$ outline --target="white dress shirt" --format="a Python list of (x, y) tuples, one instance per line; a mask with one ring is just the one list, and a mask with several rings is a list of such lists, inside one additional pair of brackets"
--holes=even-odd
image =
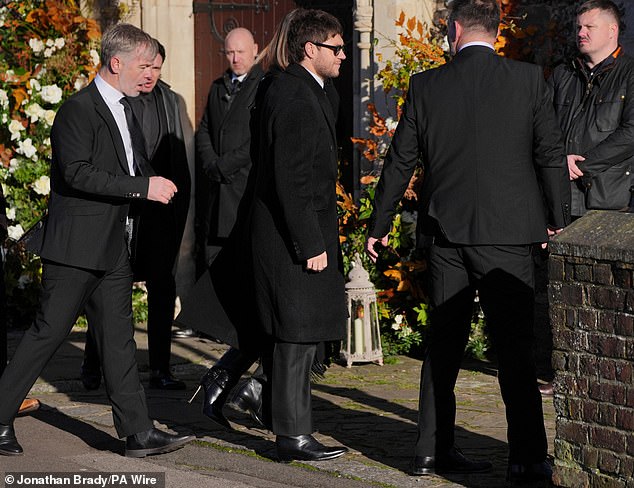
[(117, 125), (123, 142), (130, 175), (135, 176), (134, 167), (134, 157), (130, 133), (127, 124), (124, 107), (120, 101), (125, 95), (104, 80), (97, 74), (95, 78), (95, 84), (99, 92), (113, 116)]

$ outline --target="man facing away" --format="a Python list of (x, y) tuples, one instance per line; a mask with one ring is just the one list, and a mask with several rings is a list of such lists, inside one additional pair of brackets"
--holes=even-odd
[(279, 460), (286, 462), (294, 459), (319, 461), (336, 458), (346, 452), (346, 447), (325, 447), (313, 437), (310, 373), (318, 342), (343, 338), (347, 313), (338, 233), (336, 195), (337, 165), (337, 148), (335, 134), (335, 115), (324, 87), (327, 80), (338, 76), (341, 63), (344, 59), (342, 29), (337, 19), (323, 11), (301, 9), (293, 15), (287, 34), (289, 66), (271, 79), (258, 110), (259, 118), (254, 126), (259, 134), (259, 147), (251, 225), (251, 243), (256, 300), (259, 319), (272, 344), (263, 359), (264, 371), (268, 380), (271, 422)]
[(554, 233), (569, 221), (569, 190), (564, 153), (549, 90), (539, 67), (497, 56), (493, 48), (501, 14), (496, 0), (453, 0), (448, 25), (448, 36), (454, 59), (447, 65), (412, 76), (403, 114), (394, 135), (376, 192), (374, 222), (369, 231), (367, 251), (376, 260), (375, 243), (386, 245), (394, 209), (402, 197), (419, 159), (424, 166), (424, 179), (419, 202), (417, 241), (428, 246), (428, 262), (431, 285), (431, 337), (422, 369), (417, 440), (411, 468), (412, 475), (482, 472), (492, 469), (491, 462), (468, 460), (455, 445), (454, 433), (456, 408), (454, 388), (469, 334), (474, 297), (477, 289), (498, 358), (500, 388), (506, 408), (509, 450), (508, 475), (513, 480), (550, 478), (551, 469), (546, 461), (547, 445), (541, 402), (532, 355), (532, 335), (534, 298), (531, 244), (547, 242), (547, 227)]
[[(173, 377), (170, 371), (171, 335), (176, 296), (176, 263), (186, 220), (189, 201), (190, 179), (179, 107), (178, 95), (170, 89), (169, 85), (160, 79), (162, 67), (166, 57), (165, 48), (158, 42), (158, 52), (152, 63), (151, 80), (141, 86), (141, 95), (128, 100), (141, 128), (150, 165), (155, 174), (162, 176), (174, 182), (179, 190), (168, 205), (157, 202), (144, 202), (140, 205), (138, 230), (136, 234), (132, 263), (135, 281), (145, 281), (147, 290), (148, 312), (147, 328), (150, 377), (149, 384), (151, 388), (166, 390), (185, 390), (185, 383)], [(99, 386), (101, 377), (98, 354), (89, 327), (82, 369), (82, 381), (87, 389), (95, 389)]]
[(572, 191), (572, 217), (580, 217), (590, 209), (621, 209), (628, 206), (630, 200), (631, 172), (634, 161), (634, 60), (624, 53), (618, 42), (622, 14), (612, 0), (590, 0), (581, 4), (577, 11), (577, 42), (579, 57), (556, 68), (549, 82), (554, 87), (554, 106), (563, 133)]
[(145, 394), (140, 382), (135, 356), (131, 302), (132, 276), (128, 249), (135, 221), (129, 211), (131, 201), (144, 199), (167, 204), (178, 190), (170, 180), (154, 175), (139, 151), (138, 130), (126, 117), (125, 97), (138, 97), (143, 84), (151, 81), (151, 66), (157, 52), (156, 42), (142, 30), (128, 24), (119, 24), (103, 34), (101, 48), (102, 65), (96, 78), (88, 87), (73, 96), (59, 108), (51, 134), (53, 155), (48, 219), (42, 232), (41, 246), (37, 249), (43, 263), (40, 304), (34, 323), (26, 332), (0, 380), (0, 455), (20, 455), (23, 451), (14, 434), (13, 420), (22, 401), (52, 355), (67, 336), (81, 311), (85, 310), (101, 358), (107, 392), (112, 406), (115, 429), (120, 437), (126, 437), (125, 456), (138, 457), (172, 451), (191, 440), (193, 436), (176, 436), (156, 430), (148, 414)]

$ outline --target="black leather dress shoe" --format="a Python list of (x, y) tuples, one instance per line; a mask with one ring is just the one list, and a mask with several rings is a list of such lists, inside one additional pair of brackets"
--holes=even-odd
[(482, 473), (490, 471), (493, 467), (491, 462), (485, 461), (473, 461), (467, 458), (456, 448), (452, 448), (448, 453), (442, 456), (415, 456), (411, 463), (410, 470), (411, 475), (417, 476), (433, 474), (455, 474)]
[(277, 454), (279, 462), (290, 462), (293, 460), (316, 461), (328, 460), (336, 458), (342, 455), (349, 450), (345, 447), (327, 447), (318, 442), (312, 435), (288, 436), (283, 436), (277, 435), (276, 440)]
[(552, 382), (548, 382), (550, 383), (541, 384), (538, 388), (542, 396), (553, 396), (554, 394), (554, 387)]
[(126, 437), (125, 457), (143, 458), (149, 455), (154, 455), (166, 453), (176, 450), (182, 447), (187, 443), (194, 440), (195, 436), (185, 435), (173, 435), (154, 428), (149, 430)]
[(80, 377), (83, 385), (86, 390), (95, 390), (99, 388), (101, 384), (101, 370), (98, 368), (94, 369), (82, 364)]
[(0, 424), (0, 455), (13, 456), (23, 455), (23, 450), (17, 440), (13, 426), (14, 425), (10, 425)]
[(552, 477), (553, 473), (551, 465), (547, 460), (540, 463), (531, 463), (527, 464), (517, 463), (513, 463), (509, 464), (507, 472), (507, 481), (512, 482), (546, 481), (552, 481)]
[(176, 379), (168, 372), (164, 372), (156, 370), (152, 371), (149, 383), (150, 388), (156, 389), (167, 390), (182, 390), (186, 389), (186, 384), (182, 381)]
[(173, 338), (194, 338), (199, 336), (198, 332), (190, 328), (177, 328), (179, 329), (175, 329), (172, 333)]
[(254, 378), (249, 378), (245, 383), (235, 388), (230, 404), (240, 410), (249, 413), (252, 419), (262, 427), (271, 428), (265, 424), (263, 419), (262, 404), (262, 383)]

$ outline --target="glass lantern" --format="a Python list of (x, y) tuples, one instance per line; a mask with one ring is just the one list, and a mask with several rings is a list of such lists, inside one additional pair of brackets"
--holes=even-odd
[(357, 255), (353, 263), (353, 268), (349, 274), (349, 281), (345, 284), (348, 310), (347, 333), (341, 347), (341, 356), (346, 362), (346, 367), (351, 367), (353, 362), (376, 362), (383, 366), (383, 359), (375, 288), (369, 278), (369, 274), (362, 266), (361, 258)]

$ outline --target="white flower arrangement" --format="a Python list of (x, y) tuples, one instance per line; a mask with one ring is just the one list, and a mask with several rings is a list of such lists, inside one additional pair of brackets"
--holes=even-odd
[(45, 46), (43, 42), (39, 39), (35, 38), (31, 38), (29, 41), (29, 46), (35, 54), (38, 54), (42, 52), (45, 48)]
[(49, 176), (43, 175), (36, 180), (33, 185), (33, 189), (37, 194), (44, 195), (48, 195), (50, 192), (50, 181)]
[(27, 158), (34, 160), (37, 160), (37, 148), (34, 146), (31, 138), (28, 138), (23, 141), (18, 141), (18, 147), (16, 150), (16, 152), (23, 155)]
[(20, 239), (24, 233), (24, 230), (20, 224), (17, 224), (12, 226), (8, 226), (8, 230), (7, 228), (9, 238), (16, 241)]
[(63, 93), (62, 89), (55, 85), (47, 85), (42, 87), (41, 92), (41, 97), (43, 101), (54, 105), (59, 103), (62, 99)]
[(15, 119), (11, 119), (11, 121), (8, 125), (8, 129), (11, 135), (11, 141), (18, 140), (18, 142), (21, 138), (21, 132), (25, 130), (24, 125), (20, 121)]

